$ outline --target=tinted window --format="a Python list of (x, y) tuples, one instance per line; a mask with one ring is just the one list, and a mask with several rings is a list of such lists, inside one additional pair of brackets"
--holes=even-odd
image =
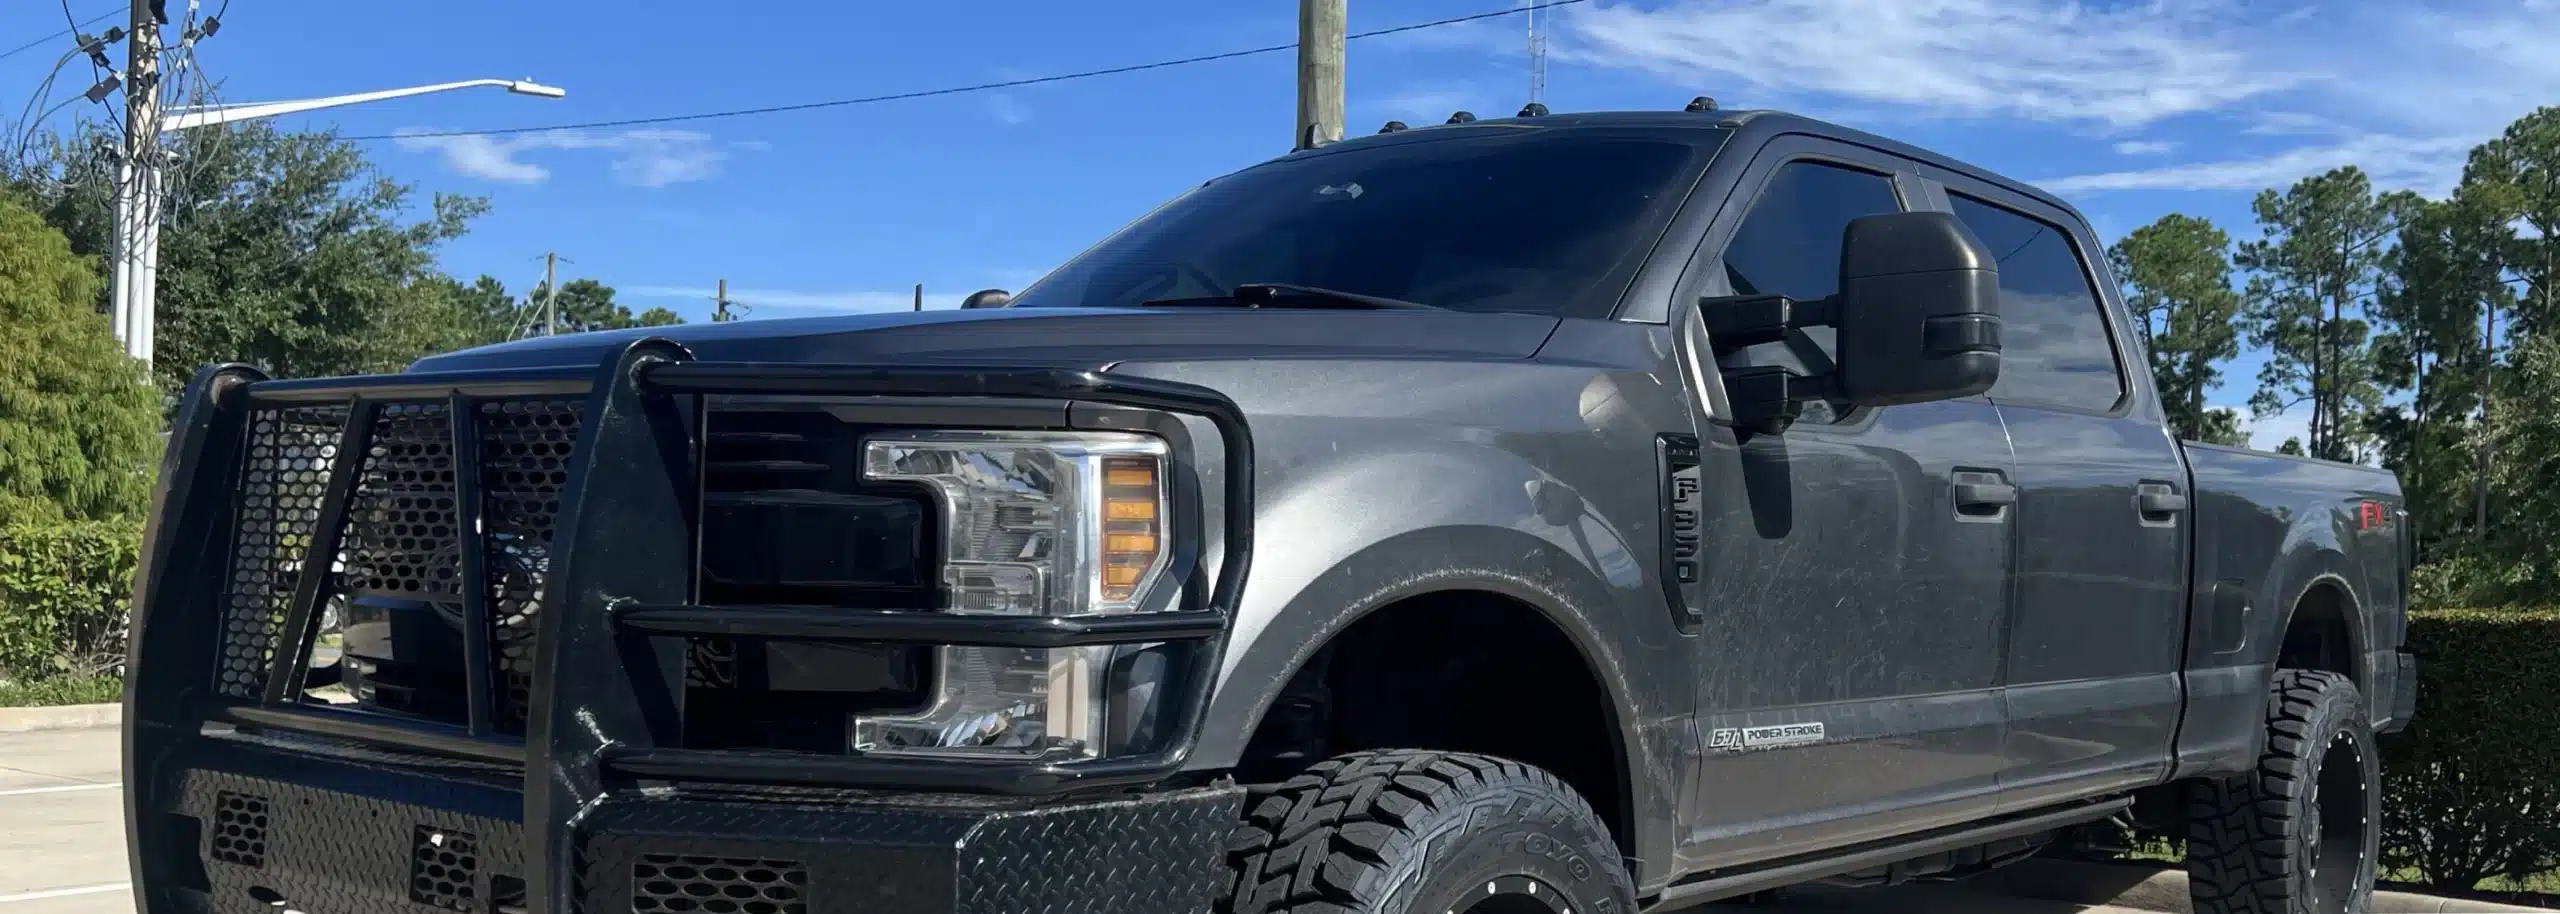
[(1819, 300), (1836, 293), (1844, 233), (1848, 223), (1858, 217), (1899, 211), (1900, 205), (1889, 177), (1810, 161), (1782, 165), (1763, 190), (1725, 252), (1724, 267), (1734, 292), (1741, 295), (1782, 295), (1801, 301)]
[(2067, 232), (2044, 221), (1960, 195), (1949, 196), (1953, 211), (1993, 253), (1999, 268), (2003, 350), (2000, 378), (1990, 393), (1991, 397), (2043, 402), (2094, 410), (2111, 409), (2124, 389), (2098, 299)]
[(1291, 283), (1394, 298), (1461, 310), (1593, 315), (1610, 308), (1721, 135), (1703, 133), (1697, 142), (1604, 137), (1567, 131), (1503, 131), (1431, 141), (1384, 144), (1282, 159), (1220, 179), (1159, 208), (1017, 296), (1015, 307), (1114, 307), (1165, 299), (1218, 296), (1247, 283)]
[[(1725, 250), (1723, 264), (1734, 295), (1783, 295), (1799, 301), (1820, 300), (1836, 293), (1845, 230), (1849, 222), (1859, 217), (1901, 211), (1890, 177), (1812, 161), (1786, 163), (1775, 172)], [(1738, 355), (1741, 364), (1783, 366), (1804, 374), (1822, 373), (1834, 351), (1834, 331), (1828, 327), (1808, 327), (1794, 341), (1750, 347)], [(1830, 421), (1837, 417), (1828, 404), (1820, 401), (1805, 404), (1803, 416), (1808, 421)], [(1808, 358), (1804, 348), (1818, 349), (1818, 358)]]

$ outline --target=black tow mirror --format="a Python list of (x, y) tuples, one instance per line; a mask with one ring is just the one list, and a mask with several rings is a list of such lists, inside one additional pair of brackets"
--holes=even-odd
[(1846, 226), (1837, 295), (1806, 303), (1778, 296), (1731, 297), (1702, 302), (1700, 314), (1719, 353), (1786, 339), (1801, 327), (1828, 326), (1835, 328), (1834, 364), (1819, 366), (1811, 376), (1774, 365), (1723, 369), (1733, 426), (1761, 432), (1784, 431), (1808, 400), (1833, 400), (1856, 406), (1882, 406), (1958, 398), (1984, 393), (1997, 381), (2000, 359), (1997, 265), (1992, 255), (1960, 220), (1943, 211), (1882, 214), (1853, 220)]
[(964, 299), (960, 307), (964, 309), (1001, 308), (1009, 306), (1012, 300), (1011, 292), (1000, 289), (986, 289), (971, 294)]
[(1995, 384), (2000, 366), (1999, 282), (1995, 257), (1957, 217), (1945, 212), (1907, 212), (1866, 217), (1851, 221), (1846, 230), (1835, 322), (1838, 396), (1852, 405), (1879, 406), (1959, 398), (1981, 394)]

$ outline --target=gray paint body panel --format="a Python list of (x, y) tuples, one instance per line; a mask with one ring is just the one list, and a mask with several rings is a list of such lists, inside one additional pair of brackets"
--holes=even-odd
[[(2043, 214), (2096, 251), (2084, 221), (2053, 197), (1912, 148), (1788, 115), (1706, 115), (1733, 134), (1639, 268), (1612, 320), (1426, 312), (1012, 309), (733, 323), (536, 340), (426, 359), (417, 370), (585, 364), (637, 333), (671, 336), (708, 360), (1070, 365), (1208, 385), (1240, 404), (1256, 435), (1257, 554), (1192, 769), (1230, 769), (1283, 685), (1328, 639), (1365, 614), (1409, 596), (1448, 589), (1500, 593), (1536, 608), (1567, 634), (1602, 681), (1631, 795), (1624, 799), (1640, 883), (1649, 891), (1705, 870), (1834, 848), (2183, 777), (2244, 770), (2261, 742), (2263, 694), (2289, 610), (2311, 586), (2332, 583), (2350, 598), (2367, 695), (2387, 703), (2403, 624), (2400, 523), (2362, 527), (2363, 502), (2399, 506), (2388, 472), (2169, 441), (2142, 371), (2110, 414), (2069, 413), (1978, 398), (1864, 411), (1745, 441), (1716, 422), (1723, 391), (1693, 312), (1699, 296), (1723, 293), (1716, 257), (1768, 168), (1763, 153), (1823, 149), (1894, 171), (1907, 208), (1943, 208), (1948, 186)], [(1666, 434), (1697, 439), (1704, 553), (1696, 585), (1666, 591), (1658, 439)], [(1950, 473), (1996, 471), (2020, 485), (2021, 501), (1998, 519), (1955, 515)], [(1821, 742), (1738, 754), (1711, 749), (1717, 729), (1821, 722)], [(1695, 129), (1698, 116), (1553, 116), (1526, 128)], [(2188, 511), (2165, 526), (2138, 522), (2132, 487), (2155, 480), (2191, 496)], [(2121, 363), (2146, 365), (2101, 264), (2089, 264), (2115, 321)], [(1217, 438), (1205, 422), (1187, 422), (1204, 491), (1216, 491)], [(1563, 524), (1537, 511), (1532, 487), (1561, 487), (1583, 510)], [(1431, 128), (1341, 144), (1412, 142)]]

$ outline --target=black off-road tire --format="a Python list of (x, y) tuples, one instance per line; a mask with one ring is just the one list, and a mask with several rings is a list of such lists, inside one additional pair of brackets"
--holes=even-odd
[(2379, 759), (2361, 698), (2350, 679), (2327, 671), (2279, 670), (2269, 694), (2267, 743), (2255, 771), (2245, 776), (2196, 784), (2190, 797), (2187, 856), (2194, 910), (2200, 914), (2362, 914), (2371, 908), (2380, 825)]
[(1553, 775), (1532, 766), (1493, 757), (1436, 751), (1389, 750), (1347, 754), (1320, 763), (1280, 784), (1255, 787), (1227, 849), (1231, 879), (1216, 908), (1219, 914), (1518, 914), (1571, 911), (1575, 914), (1635, 914), (1633, 888), (1616, 844), (1587, 802)]

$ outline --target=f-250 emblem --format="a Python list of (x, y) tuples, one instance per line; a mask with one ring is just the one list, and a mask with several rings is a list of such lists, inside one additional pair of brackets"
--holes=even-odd
[(1665, 598), (1681, 628), (1694, 631), (1702, 623), (1697, 592), (1703, 579), (1702, 532), (1702, 503), (1699, 440), (1687, 435), (1661, 435), (1657, 441), (1662, 490), (1661, 575)]

